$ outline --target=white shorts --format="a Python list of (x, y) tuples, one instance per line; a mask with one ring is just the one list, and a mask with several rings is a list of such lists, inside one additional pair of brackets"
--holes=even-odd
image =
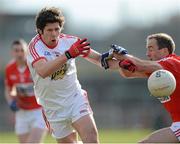
[(32, 128), (35, 128), (46, 129), (46, 125), (44, 120), (43, 117), (42, 112), (42, 108), (37, 108), (39, 109), (27, 110), (22, 110), (22, 109), (16, 112), (16, 117), (15, 130), (16, 134), (20, 135), (23, 134), (30, 132)]
[(176, 122), (172, 123), (172, 124), (170, 128), (178, 139), (180, 142), (180, 122)]
[[(76, 121), (80, 118), (86, 115), (92, 115), (93, 113), (89, 104), (86, 91), (82, 93), (79, 93), (74, 95), (73, 104), (67, 107), (65, 107), (62, 111), (62, 109), (54, 111), (44, 110), (47, 120), (46, 119), (46, 124), (52, 134), (53, 137), (57, 139), (59, 139), (67, 136), (73, 132), (75, 131), (72, 126), (72, 123)], [(47, 118), (51, 116), (55, 119), (53, 121), (52, 118)]]

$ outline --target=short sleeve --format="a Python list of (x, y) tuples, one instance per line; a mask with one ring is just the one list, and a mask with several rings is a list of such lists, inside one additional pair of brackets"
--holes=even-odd
[(41, 59), (45, 59), (46, 61), (46, 59), (42, 50), (42, 49), (39, 44), (34, 42), (30, 42), (29, 47), (28, 45), (27, 58), (28, 63), (29, 63), (33, 66), (34, 63)]
[(176, 70), (178, 65), (180, 65), (176, 63), (179, 63), (177, 60), (169, 58), (165, 58), (167, 59), (163, 59), (157, 62), (163, 67), (163, 69), (170, 71), (171, 72), (172, 72)]

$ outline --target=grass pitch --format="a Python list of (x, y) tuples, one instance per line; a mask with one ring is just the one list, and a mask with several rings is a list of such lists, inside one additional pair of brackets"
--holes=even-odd
[[(99, 130), (99, 135), (101, 144), (102, 143), (136, 143), (147, 135), (152, 131), (148, 130)], [(0, 132), (0, 143), (17, 143), (18, 141), (15, 134), (12, 132)], [(56, 143), (55, 139), (54, 139), (49, 135), (48, 135), (45, 140), (44, 143)]]

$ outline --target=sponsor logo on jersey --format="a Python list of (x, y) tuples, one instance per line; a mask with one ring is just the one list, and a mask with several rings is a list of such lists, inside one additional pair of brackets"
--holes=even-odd
[(46, 51), (44, 51), (44, 55), (46, 56), (50, 56), (52, 54), (50, 52)]
[(60, 52), (55, 51), (51, 52), (57, 57), (61, 55)]
[(63, 79), (65, 75), (68, 68), (67, 64), (64, 64), (62, 67), (51, 75), (51, 80), (54, 80)]
[(16, 84), (16, 90), (17, 96), (29, 97), (34, 96), (34, 94), (33, 83), (22, 83), (24, 84), (20, 83), (18, 84)]

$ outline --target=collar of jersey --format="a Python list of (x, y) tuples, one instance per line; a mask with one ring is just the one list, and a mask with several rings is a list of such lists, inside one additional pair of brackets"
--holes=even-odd
[(48, 47), (46, 48), (53, 49), (58, 45), (58, 41), (57, 44), (55, 46), (51, 46), (47, 45), (41, 37), (41, 36), (40, 34), (40, 38), (43, 43)]
[(174, 54), (170, 54), (165, 57), (165, 58), (169, 57), (173, 57), (177, 55), (173, 53)]

